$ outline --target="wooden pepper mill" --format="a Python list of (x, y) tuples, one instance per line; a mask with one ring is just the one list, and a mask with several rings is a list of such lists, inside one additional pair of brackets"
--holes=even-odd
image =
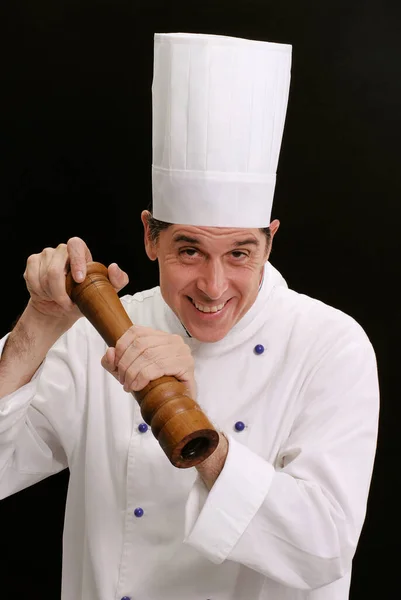
[[(185, 386), (174, 377), (165, 376), (151, 382), (139, 392), (132, 392), (139, 404), (143, 419), (150, 426), (153, 433), (171, 463), (178, 468), (188, 468), (199, 464), (214, 452), (219, 440), (217, 432), (197, 403), (188, 396)], [(117, 341), (133, 324), (123, 306), (117, 293), (108, 279), (108, 270), (102, 263), (90, 262), (87, 266), (87, 274), (83, 283), (76, 283), (72, 277), (71, 272), (67, 274), (66, 286), (68, 294), (83, 314), (97, 330), (108, 346), (114, 347)]]

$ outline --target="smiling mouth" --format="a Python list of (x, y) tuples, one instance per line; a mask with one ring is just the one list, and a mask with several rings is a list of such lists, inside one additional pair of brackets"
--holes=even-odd
[(188, 298), (198, 311), (202, 313), (216, 313), (221, 312), (226, 305), (228, 301), (218, 304), (219, 305), (209, 306), (203, 305), (194, 301), (191, 297), (188, 296)]

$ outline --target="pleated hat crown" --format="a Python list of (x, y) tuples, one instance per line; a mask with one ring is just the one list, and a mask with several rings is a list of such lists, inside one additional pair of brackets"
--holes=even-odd
[(152, 168), (153, 217), (170, 223), (203, 226), (236, 227), (267, 227), (270, 222), (278, 162), (283, 133), (289, 93), (292, 49), (291, 45), (257, 41), (225, 36), (200, 34), (167, 33), (154, 35), (154, 68), (152, 90), (153, 147)]

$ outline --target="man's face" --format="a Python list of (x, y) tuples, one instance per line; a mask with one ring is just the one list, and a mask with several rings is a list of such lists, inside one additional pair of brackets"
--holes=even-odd
[[(182, 225), (172, 225), (165, 230), (161, 231), (157, 242), (153, 243), (148, 239), (146, 218), (142, 218), (145, 228), (145, 245), (148, 257), (159, 262), (160, 287), (163, 298), (174, 312), (191, 335), (202, 342), (215, 342), (221, 340), (240, 319), (245, 315), (256, 299), (263, 272), (263, 268), (268, 257), (266, 237), (259, 229), (237, 228), (202, 227)], [(277, 226), (271, 227), (273, 235), (278, 226), (278, 221)]]

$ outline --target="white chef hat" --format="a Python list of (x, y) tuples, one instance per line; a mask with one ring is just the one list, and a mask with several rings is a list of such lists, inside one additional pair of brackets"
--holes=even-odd
[(175, 33), (159, 34), (154, 35), (154, 68), (152, 90), (153, 116), (153, 146), (152, 169), (153, 215), (157, 219), (171, 223), (204, 226), (237, 227), (267, 227), (270, 222), (278, 162), (288, 100), (292, 45), (265, 42), (218, 35)]

